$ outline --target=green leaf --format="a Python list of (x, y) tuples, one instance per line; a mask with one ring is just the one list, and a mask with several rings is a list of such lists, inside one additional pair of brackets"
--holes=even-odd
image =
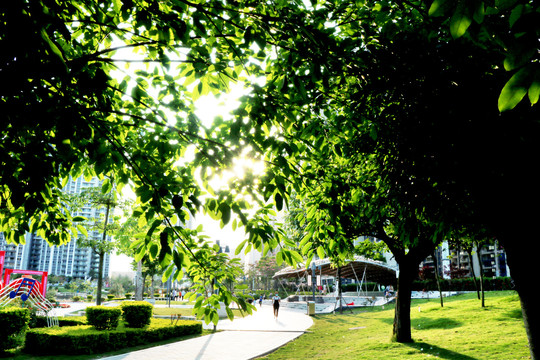
[(447, 2), (447, 0), (434, 0), (429, 9), (428, 14), (431, 16), (440, 16), (444, 15), (445, 9), (445, 5)]
[(274, 196), (275, 200), (276, 207), (278, 211), (281, 211), (283, 207), (283, 198), (279, 192), (276, 192), (275, 197)]
[(101, 189), (101, 193), (104, 194), (108, 193), (110, 192), (112, 188), (112, 184), (109, 178), (105, 178), (105, 179), (102, 184)]
[(150, 246), (149, 252), (150, 254), (151, 260), (153, 260), (157, 257), (159, 250), (159, 248), (157, 244), (153, 243)]
[(88, 237), (88, 234), (86, 229), (83, 225), (79, 224), (77, 226), (77, 230), (81, 233), (86, 237)]
[(279, 251), (276, 255), (276, 261), (277, 265), (281, 266), (284, 260), (283, 257), (282, 251)]
[(513, 109), (523, 98), (527, 93), (530, 85), (531, 79), (530, 81), (531, 72), (530, 67), (525, 67), (527, 68), (523, 68), (513, 75), (503, 88), (500, 94), (498, 101), (498, 107), (500, 112), (502, 112)]
[(540, 95), (540, 81), (537, 76), (529, 88), (528, 92), (528, 96), (531, 103), (531, 105), (533, 105), (537, 103), (539, 99)]
[(237, 247), (235, 251), (235, 255), (241, 254), (240, 253), (244, 247), (247, 241), (248, 240), (245, 240), (241, 242)]
[(317, 249), (317, 254), (320, 259), (324, 259), (325, 257), (325, 252), (323, 247), (321, 246), (320, 245)]
[(450, 32), (453, 38), (458, 38), (464, 35), (472, 22), (472, 18), (470, 8), (465, 5), (461, 0), (453, 15), (450, 20)]
[(234, 314), (232, 310), (228, 307), (226, 307), (227, 316), (229, 320), (233, 320), (234, 318)]
[(171, 276), (174, 269), (174, 266), (172, 265), (170, 265), (165, 271), (163, 274), (162, 278), (162, 282), (166, 282)]
[(219, 206), (219, 210), (221, 213), (221, 221), (226, 225), (230, 221), (231, 211), (231, 210), (228, 204), (224, 203), (221, 203)]
[(183, 267), (184, 258), (184, 254), (183, 252), (175, 251), (173, 253), (173, 260), (177, 268), (180, 269)]

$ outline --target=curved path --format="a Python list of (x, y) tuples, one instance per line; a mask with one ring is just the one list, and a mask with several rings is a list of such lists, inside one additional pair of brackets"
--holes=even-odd
[[(163, 359), (172, 360), (176, 359), (189, 360), (249, 360), (271, 352), (302, 335), (313, 323), (312, 319), (302, 311), (288, 309), (283, 307), (280, 308), (278, 319), (274, 319), (272, 306), (264, 304), (261, 308), (257, 304), (257, 311), (253, 315), (231, 321), (227, 320), (220, 320), (217, 326), (217, 330), (224, 330), (213, 334), (169, 344), (150, 348), (120, 355), (102, 358), (108, 360), (134, 360)], [(210, 326), (202, 325), (206, 328), (214, 328)]]

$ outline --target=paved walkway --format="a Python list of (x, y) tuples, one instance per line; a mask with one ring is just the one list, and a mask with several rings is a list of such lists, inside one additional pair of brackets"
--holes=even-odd
[[(192, 360), (249, 360), (271, 352), (302, 335), (313, 323), (312, 319), (302, 311), (280, 308), (278, 319), (274, 319), (272, 306), (264, 304), (260, 308), (257, 304), (257, 311), (253, 315), (231, 321), (227, 319), (219, 321), (217, 329), (222, 331), (212, 334), (178, 342), (100, 359), (105, 360), (137, 360), (160, 359), (175, 360), (173, 359)], [(204, 328), (213, 328), (213, 325), (207, 326), (203, 324)]]

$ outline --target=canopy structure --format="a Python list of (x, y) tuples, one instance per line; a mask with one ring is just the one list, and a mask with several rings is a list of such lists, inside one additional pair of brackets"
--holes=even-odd
[[(341, 267), (341, 278), (357, 279), (362, 278), (366, 281), (374, 282), (385, 285), (393, 284), (396, 280), (396, 268), (382, 262), (365, 258), (360, 256), (355, 256), (353, 260), (348, 264)], [(311, 275), (311, 264), (309, 269), (304, 266), (300, 266), (296, 268), (290, 267), (285, 268), (274, 274), (273, 279), (279, 279), (297, 277), (302, 277), (306, 275)], [(337, 267), (331, 264), (330, 259), (326, 258), (324, 259), (314, 260), (315, 270), (316, 275), (337, 276)]]

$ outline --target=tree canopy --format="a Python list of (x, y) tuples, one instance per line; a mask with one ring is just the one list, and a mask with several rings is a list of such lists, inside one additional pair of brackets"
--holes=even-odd
[[(142, 0), (72, 1), (44, 0), (7, 2), (0, 5), (0, 66), (2, 123), (0, 228), (11, 242), (19, 242), (26, 231), (36, 232), (52, 244), (64, 244), (77, 231), (59, 192), (68, 176), (113, 176), (118, 188), (133, 186), (137, 199), (136, 218), (149, 225), (146, 235), (135, 242), (138, 257), (154, 252), (168, 275), (182, 276), (182, 269), (207, 272), (199, 277), (215, 285), (225, 281), (227, 276), (210, 265), (214, 249), (183, 224), (197, 212), (207, 213), (222, 223), (245, 227), (246, 239), (238, 250), (279, 248), (277, 259), (294, 263), (315, 252), (342, 254), (348, 249), (352, 235), (382, 226), (402, 236), (396, 246), (418, 245), (420, 230), (430, 227), (430, 235), (421, 240), (433, 245), (454, 224), (488, 227), (511, 249), (511, 230), (535, 218), (535, 213), (513, 212), (504, 226), (505, 210), (539, 198), (532, 165), (538, 160), (537, 104), (540, 91), (538, 72), (538, 4), (529, 0), (489, 1), (322, 1)], [(293, 189), (306, 200), (309, 234), (299, 250), (270, 223), (275, 208), (281, 211)], [(205, 94), (220, 95), (238, 81), (249, 90), (231, 115), (217, 117), (211, 125), (201, 123), (195, 112), (195, 101)], [(250, 171), (218, 188), (210, 181), (241, 155), (265, 162), (265, 174), (257, 177)], [(225, 288), (209, 305), (231, 301)], [(521, 276), (525, 271), (516, 264), (511, 271)], [(159, 245), (152, 241), (153, 233), (159, 232)], [(386, 219), (398, 220), (388, 228)], [(520, 229), (520, 237), (531, 233)]]

